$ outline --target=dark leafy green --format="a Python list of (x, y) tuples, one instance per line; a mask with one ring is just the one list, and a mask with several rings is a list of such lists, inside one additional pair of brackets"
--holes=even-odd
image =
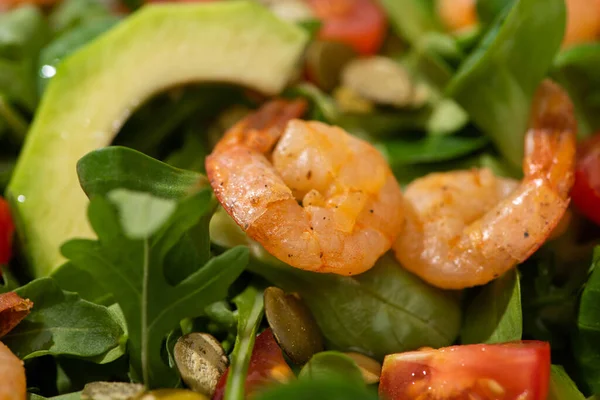
[(476, 50), (467, 59), (449, 84), (448, 92), (467, 112), (478, 127), (493, 140), (504, 157), (516, 165), (520, 165), (523, 157), (524, 136), (529, 118), (532, 97), (539, 84), (548, 71), (554, 58), (560, 47), (565, 27), (565, 5), (563, 0), (547, 0), (541, 8), (538, 0), (518, 0), (505, 18), (498, 20), (483, 39)]
[(249, 245), (254, 256), (248, 268), (288, 292), (298, 292), (311, 311), (331, 349), (360, 351), (380, 359), (389, 354), (418, 348), (423, 346), (442, 347), (451, 344), (458, 334), (461, 316), (458, 293), (448, 292), (433, 288), (399, 266), (391, 255), (383, 256), (372, 269), (358, 276), (348, 277), (330, 274), (317, 274), (290, 267), (273, 258), (258, 244), (249, 240), (246, 236), (224, 211), (217, 211), (211, 222), (211, 238), (215, 244), (226, 248), (241, 244)]
[(169, 387), (177, 382), (177, 376), (162, 359), (161, 352), (163, 339), (183, 318), (200, 316), (206, 306), (225, 297), (228, 288), (246, 266), (248, 252), (242, 248), (236, 248), (210, 260), (206, 265), (195, 265), (193, 273), (175, 286), (170, 285), (165, 276), (170, 269), (178, 269), (179, 265), (166, 265), (167, 255), (185, 233), (195, 226), (200, 219), (212, 210), (209, 191), (203, 190), (179, 202), (155, 197), (148, 194), (121, 189), (107, 193), (107, 198), (96, 196), (91, 198), (88, 217), (100, 240), (73, 240), (65, 244), (62, 249), (64, 255), (78, 267), (90, 273), (107, 291), (111, 292), (123, 310), (129, 333), (128, 351), (135, 380), (140, 380), (150, 387)]
[(244, 291), (234, 298), (234, 302), (238, 309), (237, 315), (238, 323), (238, 333), (236, 337), (233, 353), (231, 357), (231, 363), (225, 389), (224, 400), (245, 400), (245, 383), (251, 356), (258, 328), (262, 320), (264, 312), (263, 290), (255, 285), (250, 284)]
[(426, 1), (418, 0), (381, 0), (380, 2), (385, 10), (392, 26), (398, 35), (410, 43), (415, 43), (427, 32), (439, 30), (439, 26), (435, 17), (431, 6)]
[[(66, 355), (79, 358), (94, 359), (101, 362), (111, 361), (123, 354), (123, 349), (119, 345), (124, 332), (116, 316), (105, 307), (81, 299), (78, 294), (61, 290), (57, 284), (50, 278), (40, 278), (14, 291), (22, 297), (30, 299), (35, 304), (29, 316), (1, 340), (20, 358), (25, 359), (47, 355)], [(109, 357), (105, 356), (112, 351)]]
[(578, 119), (578, 134), (583, 137), (587, 136), (600, 129), (600, 71), (597, 67), (600, 63), (600, 43), (589, 43), (570, 48), (562, 52), (556, 57), (552, 74), (568, 91), (573, 102), (574, 102)]
[(81, 392), (72, 392), (74, 393), (70, 393), (62, 395), (50, 397), (46, 397), (33, 393), (28, 393), (28, 400), (50, 400), (48, 399), (55, 400), (80, 400), (81, 396)]
[(87, 154), (77, 163), (77, 170), (81, 186), (88, 196), (97, 195), (104, 195), (113, 189), (120, 188), (148, 192), (156, 196), (164, 198), (177, 199), (184, 197), (203, 185), (208, 185), (206, 178), (196, 172), (175, 168), (134, 150), (124, 147), (114, 146), (100, 149)]
[(359, 388), (365, 384), (360, 370), (354, 361), (348, 356), (340, 352), (332, 351), (324, 351), (314, 355), (302, 369), (299, 375), (299, 380), (322, 380), (327, 381), (334, 380), (346, 380), (355, 384)]
[(111, 13), (106, 4), (98, 0), (63, 0), (52, 11), (49, 16), (50, 25), (53, 31), (60, 36), (60, 34), (86, 25), (94, 22), (99, 19), (103, 19), (110, 16)]
[(9, 102), (13, 102), (33, 113), (38, 101), (36, 83), (36, 75), (37, 59), (39, 52), (49, 36), (49, 30), (46, 22), (40, 10), (32, 6), (25, 6), (0, 15), (0, 94), (4, 95)]
[(391, 167), (394, 168), (398, 166), (446, 161), (458, 158), (467, 155), (483, 148), (488, 142), (487, 138), (483, 137), (439, 136), (428, 136), (417, 140), (396, 139), (385, 141), (381, 143)]
[(279, 385), (270, 390), (257, 394), (254, 400), (279, 400), (283, 399), (290, 400), (304, 400), (308, 399), (315, 400), (379, 400), (376, 392), (367, 388), (358, 386), (354, 383), (349, 382), (345, 380), (299, 380), (299, 381), (284, 385)]
[(488, 25), (492, 24), (502, 13), (507, 11), (507, 10), (516, 0), (478, 0), (476, 3), (477, 14), (479, 19), (483, 24)]
[(584, 288), (580, 301), (577, 322), (578, 332), (574, 343), (575, 353), (583, 379), (585, 383), (592, 393), (596, 393), (600, 392), (600, 247), (596, 247), (594, 253), (594, 257), (591, 274)]
[(87, 272), (77, 267), (73, 263), (67, 262), (52, 272), (51, 276), (60, 288), (67, 291), (77, 292), (83, 299), (100, 305), (109, 306), (115, 302), (113, 296), (94, 280), (92, 276)]
[(462, 344), (481, 343), (497, 343), (520, 340), (522, 335), (522, 317), (520, 289), (518, 271), (512, 270), (482, 288), (480, 292), (474, 297), (465, 313), (465, 319), (461, 334), (461, 340)]
[(549, 387), (548, 400), (585, 400), (585, 396), (581, 393), (575, 384), (568, 375), (562, 366), (552, 365), (551, 370), (550, 385)]

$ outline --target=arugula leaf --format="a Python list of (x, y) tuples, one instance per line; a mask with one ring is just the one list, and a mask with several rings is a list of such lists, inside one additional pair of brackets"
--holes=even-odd
[(488, 139), (484, 137), (437, 136), (428, 136), (417, 140), (395, 139), (382, 142), (383, 150), (393, 170), (396, 166), (446, 161), (462, 157), (481, 149), (488, 143)]
[[(166, 204), (176, 201), (150, 197), (151, 206), (145, 208), (145, 219), (152, 220), (154, 211), (159, 210), (165, 218), (167, 208), (171, 210), (171, 217), (160, 228), (153, 224), (135, 227), (124, 204), (139, 201), (138, 193), (123, 190), (119, 195), (119, 206), (102, 197), (92, 197), (89, 207), (89, 220), (100, 240), (72, 240), (62, 247), (63, 254), (77, 266), (89, 272), (107, 291), (111, 292), (123, 310), (129, 331), (129, 353), (134, 377), (150, 387), (168, 387), (177, 382), (177, 376), (164, 362), (161, 355), (162, 342), (166, 335), (177, 326), (183, 318), (201, 316), (206, 306), (225, 297), (228, 288), (244, 269), (248, 257), (246, 249), (236, 248), (212, 259), (204, 266), (196, 265), (193, 273), (176, 285), (170, 285), (165, 274), (171, 269), (176, 269), (181, 266), (166, 264), (167, 255), (187, 231), (197, 224), (200, 218), (212, 210), (210, 191), (202, 190), (196, 194), (180, 201), (175, 208)], [(108, 192), (108, 199), (114, 198), (114, 192)], [(134, 231), (133, 237), (126, 233)]]
[(50, 276), (60, 288), (66, 291), (76, 292), (80, 294), (81, 298), (96, 304), (107, 306), (115, 303), (113, 296), (105, 291), (103, 287), (96, 282), (91, 275), (84, 270), (77, 268), (72, 262), (66, 262), (58, 268), (54, 270)]
[(578, 122), (578, 134), (582, 137), (588, 136), (600, 128), (600, 72), (597, 66), (600, 65), (600, 44), (596, 43), (589, 43), (570, 48), (562, 52), (556, 57), (552, 74), (568, 91), (575, 106)]
[(359, 386), (346, 380), (300, 380), (284, 385), (279, 385), (271, 389), (257, 394), (254, 400), (279, 400), (283, 399), (290, 400), (304, 400), (308, 399), (315, 400), (379, 400), (375, 391)]
[(195, 172), (176, 168), (129, 148), (117, 146), (112, 146), (90, 152), (79, 160), (77, 164), (77, 171), (80, 183), (83, 189), (89, 197), (97, 195), (103, 196), (113, 189), (121, 188), (146, 192), (159, 197), (171, 199), (179, 199), (191, 193), (204, 185), (208, 188), (208, 182), (203, 176)]
[(522, 339), (522, 319), (521, 302), (519, 278), (517, 270), (513, 269), (484, 287), (472, 301), (467, 309), (461, 335), (462, 344), (483, 343), (499, 343)]
[(264, 310), (263, 291), (256, 286), (251, 284), (233, 300), (238, 309), (238, 333), (235, 342), (233, 353), (231, 357), (231, 363), (227, 379), (224, 400), (244, 400), (245, 396), (245, 385), (247, 373), (258, 328), (262, 320)]
[(271, 256), (257, 242), (251, 241), (224, 211), (218, 210), (213, 216), (210, 227), (211, 239), (216, 245), (226, 248), (242, 244), (250, 247), (253, 258), (248, 267), (250, 271), (262, 276), (287, 292), (298, 292), (311, 311), (324, 336), (331, 348), (344, 351), (358, 351), (381, 359), (388, 354), (410, 350), (424, 346), (443, 347), (451, 344), (457, 336), (460, 327), (461, 313), (458, 293), (445, 291), (432, 287), (402, 268), (390, 254), (383, 256), (371, 270), (357, 276), (349, 277), (330, 274), (317, 274), (290, 267)]
[(585, 400), (585, 396), (580, 391), (565, 371), (563, 367), (558, 365), (551, 365), (551, 371), (550, 384), (548, 396), (548, 400)]
[(108, 352), (116, 348), (117, 357), (123, 354), (119, 346), (121, 337), (124, 333), (120, 324), (106, 307), (100, 306), (81, 299), (76, 293), (62, 291), (52, 278), (41, 278), (15, 290), (18, 295), (34, 301), (34, 307), (28, 317), (1, 340), (20, 358), (25, 359), (47, 355), (66, 355), (74, 357), (90, 359), (104, 356)]
[(600, 246), (596, 246), (594, 253), (591, 275), (584, 287), (579, 306), (579, 311), (577, 321), (578, 328), (574, 344), (575, 354), (584, 381), (593, 394), (600, 392), (600, 281)]
[(563, 0), (547, 0), (541, 8), (538, 0), (518, 0), (508, 14), (505, 20), (500, 17), (493, 28), (487, 33), (477, 48), (461, 66), (447, 89), (448, 94), (452, 97), (465, 109), (477, 126), (493, 140), (502, 154), (516, 166), (521, 164), (523, 158), (524, 136), (529, 118), (532, 98), (539, 84), (548, 71), (554, 58), (560, 47), (565, 27), (565, 5)]
[(353, 360), (348, 356), (340, 352), (334, 351), (324, 351), (314, 355), (302, 369), (299, 375), (299, 380), (345, 380), (353, 383), (359, 387), (364, 386), (364, 380), (361, 371)]

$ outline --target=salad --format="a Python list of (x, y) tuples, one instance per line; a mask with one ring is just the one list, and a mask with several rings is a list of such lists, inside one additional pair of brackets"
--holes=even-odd
[(0, 400), (84, 399), (105, 400), (435, 399), (580, 400), (600, 394), (600, 11), (599, 0), (233, 0), (157, 1), (127, 0), (0, 0), (0, 189)]

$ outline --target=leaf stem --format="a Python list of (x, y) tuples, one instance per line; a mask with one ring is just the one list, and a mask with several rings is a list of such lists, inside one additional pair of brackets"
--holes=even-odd
[(245, 400), (245, 382), (258, 328), (262, 319), (264, 309), (263, 294), (262, 290), (258, 290), (255, 286), (250, 286), (233, 301), (238, 305), (238, 334), (236, 339), (224, 396), (224, 400)]
[(148, 307), (149, 265), (149, 248), (148, 239), (144, 239), (143, 271), (142, 294), (141, 321), (141, 337), (142, 341), (141, 346), (141, 357), (143, 381), (145, 385), (150, 385), (150, 380), (149, 373), (150, 369), (149, 356), (150, 348), (149, 350), (150, 342), (148, 324), (148, 315), (147, 311)]

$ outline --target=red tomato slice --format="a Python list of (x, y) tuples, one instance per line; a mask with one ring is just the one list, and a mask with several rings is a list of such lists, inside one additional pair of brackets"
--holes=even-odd
[(351, 46), (359, 53), (365, 55), (376, 53), (382, 44), (387, 30), (387, 21), (384, 13), (375, 0), (306, 0), (323, 24), (319, 33), (319, 37), (324, 40), (339, 41)]
[[(279, 346), (276, 342), (270, 328), (257, 336), (250, 361), (245, 387), (246, 397), (266, 386), (276, 383), (286, 383), (294, 377), (293, 372), (284, 359), (283, 354)], [(224, 396), (225, 387), (229, 370), (229, 367), (226, 372), (221, 377), (217, 385), (213, 400), (222, 400)]]
[(572, 200), (577, 209), (587, 217), (596, 223), (600, 225), (600, 132), (581, 143), (578, 150), (578, 157), (575, 175), (575, 182), (571, 194)]
[(12, 243), (14, 231), (14, 226), (10, 212), (9, 206), (5, 199), (0, 197), (0, 265), (8, 263), (11, 257), (12, 253)]
[(503, 344), (482, 344), (455, 346), (434, 350), (425, 350), (389, 355), (384, 361), (379, 390), (380, 397), (387, 400), (432, 399), (499, 399), (514, 400), (518, 399), (539, 400), (546, 400), (548, 390), (550, 369), (550, 348), (548, 343), (537, 341), (522, 341)]

